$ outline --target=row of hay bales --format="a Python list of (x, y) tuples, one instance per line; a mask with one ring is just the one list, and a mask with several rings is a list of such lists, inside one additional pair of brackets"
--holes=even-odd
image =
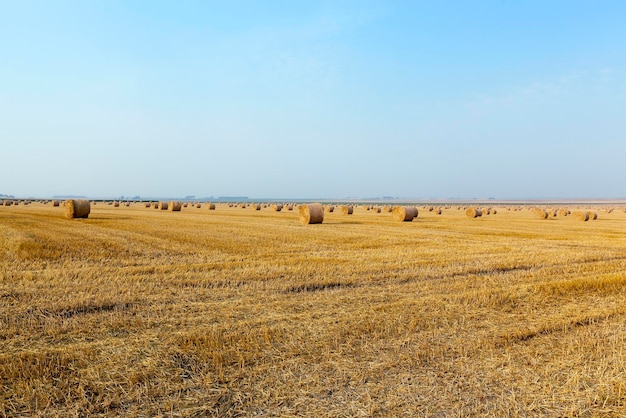
[[(564, 208), (556, 209), (547, 209), (532, 207), (528, 209), (540, 219), (561, 216), (569, 216), (582, 221), (594, 220), (598, 218), (597, 212), (580, 210), (570, 211)], [(64, 205), (67, 217), (71, 219), (88, 217), (92, 203), (83, 199), (69, 199), (63, 202), (56, 200), (39, 202), (45, 204), (52, 203), (52, 206)], [(316, 203), (300, 205), (300, 214), (301, 222), (307, 224), (322, 223), (324, 212), (332, 213), (335, 209), (335, 205), (329, 204), (324, 206)], [(383, 207), (382, 211), (392, 213), (393, 219), (402, 222), (410, 222), (418, 216), (418, 208), (413, 206), (397, 206), (393, 207)], [(177, 201), (160, 201), (158, 202), (146, 202), (145, 206), (165, 211), (181, 211), (182, 206), (187, 208), (188, 204)], [(481, 217), (485, 214), (496, 214), (498, 210), (491, 208), (480, 208), (468, 207), (465, 214), (471, 218)], [(350, 215), (354, 213), (354, 205), (343, 205), (340, 212), (345, 215)], [(216, 210), (216, 203), (206, 203), (206, 207), (210, 210)], [(262, 206), (267, 208), (267, 204), (263, 205), (257, 203), (250, 206), (259, 211)], [(1, 204), (5, 206), (13, 205), (15, 201), (6, 199)], [(276, 211), (282, 210), (284, 206), (279, 204), (275, 204), (271, 207)], [(375, 210), (381, 207), (365, 206), (365, 210)], [(427, 211), (437, 213), (437, 208), (426, 207)], [(201, 208), (202, 203), (191, 203), (192, 207)], [(293, 210), (294, 204), (289, 204), (288, 210)], [(507, 210), (520, 210), (522, 209), (508, 207)], [(606, 209), (609, 214), (613, 209)]]
[(598, 218), (597, 212), (593, 211), (587, 211), (581, 210), (571, 211), (565, 208), (555, 209), (531, 208), (529, 209), (534, 215), (540, 219), (547, 219), (551, 218), (571, 216), (575, 219), (582, 221), (595, 220)]
[(470, 207), (465, 209), (466, 213), (466, 217), (467, 216), (471, 218), (476, 218), (481, 217), (484, 215), (494, 215), (498, 214), (497, 209), (489, 207), (487, 208), (480, 208)]

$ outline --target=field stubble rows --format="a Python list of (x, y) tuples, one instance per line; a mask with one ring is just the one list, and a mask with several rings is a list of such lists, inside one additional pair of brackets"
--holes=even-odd
[(582, 223), (566, 218), (539, 220), (527, 211), (500, 211), (495, 215), (471, 220), (454, 208), (437, 215), (422, 211), (412, 223), (397, 223), (387, 214), (356, 209), (354, 215), (327, 214), (322, 225), (301, 226), (294, 212), (251, 211), (221, 206), (215, 211), (189, 208), (175, 214), (134, 206), (123, 208), (94, 206), (88, 220), (64, 220), (61, 209), (34, 205), (0, 209), (0, 415), (50, 415), (391, 416), (617, 416), (626, 415), (626, 216), (623, 211), (601, 212), (598, 220)]

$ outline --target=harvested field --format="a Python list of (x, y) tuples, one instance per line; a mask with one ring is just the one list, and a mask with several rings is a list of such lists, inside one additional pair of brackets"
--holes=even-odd
[[(356, 210), (350, 218), (327, 210), (320, 225), (300, 225), (298, 211), (253, 211), (218, 204), (215, 211), (184, 208), (176, 216), (137, 204), (129, 207), (93, 206), (87, 219), (66, 220), (63, 209), (37, 203), (0, 208), (0, 416), (555, 416), (626, 416), (626, 212), (619, 210), (604, 212), (594, 222), (580, 222), (572, 216), (540, 219), (529, 210), (498, 210), (498, 215), (469, 219), (464, 210), (447, 210), (441, 215), (426, 211), (411, 222), (396, 222), (390, 213)], [(601, 210), (590, 207), (577, 209), (581, 213)]]

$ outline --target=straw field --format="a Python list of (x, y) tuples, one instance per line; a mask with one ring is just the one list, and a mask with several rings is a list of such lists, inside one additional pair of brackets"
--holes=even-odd
[(389, 212), (357, 210), (348, 218), (339, 211), (323, 213), (323, 224), (301, 225), (298, 211), (249, 210), (218, 204), (214, 210), (198, 210), (192, 206), (175, 213), (148, 208), (138, 203), (117, 208), (93, 204), (88, 219), (65, 219), (63, 207), (35, 204), (0, 207), (0, 416), (460, 416), (626, 416), (626, 212), (593, 207), (570, 209), (597, 213), (597, 219), (581, 222), (571, 215), (540, 219), (531, 211), (497, 207), (499, 215), (471, 218), (454, 206), (440, 215), (426, 210), (411, 222), (397, 222)]

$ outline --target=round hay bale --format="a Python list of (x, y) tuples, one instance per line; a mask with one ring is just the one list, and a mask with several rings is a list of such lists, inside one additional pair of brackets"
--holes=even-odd
[(392, 207), (386, 206), (384, 208), (383, 206), (383, 211), (386, 212), (392, 212)]
[(319, 203), (315, 203), (311, 204), (304, 204), (299, 207), (299, 217), (300, 221), (303, 225), (314, 224), (320, 224), (323, 222), (324, 214), (324, 207)]
[(213, 203), (209, 203), (208, 202), (207, 207), (210, 210), (214, 210), (216, 209), (216, 205)]
[(259, 211), (261, 210), (261, 205), (259, 204), (254, 204), (252, 205), (254, 209), (254, 210)]
[(564, 208), (560, 208), (557, 212), (557, 215), (560, 216), (564, 216), (564, 217), (569, 215), (569, 211), (568, 210)]
[(395, 206), (392, 211), (392, 215), (395, 220), (402, 222), (411, 222), (414, 218), (418, 216), (418, 210), (416, 207), (404, 206)]
[(114, 201), (113, 204), (114, 207), (119, 207), (120, 205), (118, 201)]
[(55, 207), (59, 207), (60, 202), (58, 201), (60, 200), (53, 200), (52, 202), (52, 206)]
[(158, 205), (158, 209), (161, 210), (168, 210), (168, 202), (160, 201), (159, 201)]
[(327, 205), (326, 207), (326, 211), (330, 213), (333, 213), (335, 208), (334, 205)]
[(279, 212), (283, 209), (283, 205), (281, 204), (273, 204), (272, 207), (273, 210), (277, 212)]
[(177, 201), (169, 201), (167, 205), (167, 210), (172, 211), (181, 211), (183, 205), (181, 202)]
[(533, 213), (540, 219), (548, 219), (549, 215), (547, 211), (543, 209), (537, 208), (533, 210)]
[(587, 212), (578, 211), (574, 211), (571, 215), (576, 219), (582, 221), (587, 221), (589, 220), (589, 216)]
[(596, 220), (598, 216), (596, 212), (592, 211), (589, 211), (587, 212), (589, 220)]
[(482, 215), (482, 210), (477, 208), (468, 208), (466, 211), (466, 215), (471, 218), (475, 218), (483, 216)]
[(381, 213), (381, 209), (380, 207), (376, 207), (372, 209), (374, 210), (373, 211), (376, 213)]
[(88, 218), (90, 211), (90, 204), (89, 200), (81, 199), (77, 200), (71, 199), (65, 200), (65, 214), (68, 219), (84, 218)]
[(147, 202), (144, 204), (145, 208), (149, 208), (151, 207), (151, 203), (149, 202)]
[(440, 208), (435, 208), (434, 211), (435, 214), (440, 215), (442, 214), (442, 209)]
[(202, 204), (201, 206), (201, 203), (198, 203), (194, 206), (197, 208), (201, 208)]
[(342, 214), (346, 215), (350, 215), (353, 214), (353, 210), (354, 210), (352, 206), (342, 206), (341, 211), (342, 209)]
[(157, 209), (159, 209), (159, 202), (154, 202), (150, 205), (152, 205), (152, 208)]
[(293, 204), (289, 204), (288, 206), (287, 204), (287, 210), (289, 211), (293, 211), (294, 207), (294, 205)]

